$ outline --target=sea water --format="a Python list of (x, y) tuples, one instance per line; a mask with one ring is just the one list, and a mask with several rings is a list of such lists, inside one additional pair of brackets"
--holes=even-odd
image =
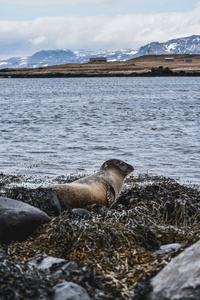
[(73, 173), (90, 174), (99, 169), (102, 163), (108, 159), (117, 158), (125, 161), (133, 165), (135, 169), (134, 174), (147, 174), (170, 177), (183, 183), (200, 184), (200, 77), (189, 77), (123, 78), (80, 78), (0, 79), (0, 172), (7, 174), (19, 174), (35, 176), (44, 176), (69, 175)]

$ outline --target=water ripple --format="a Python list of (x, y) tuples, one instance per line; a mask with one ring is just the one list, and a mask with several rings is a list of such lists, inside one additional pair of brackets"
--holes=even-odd
[(199, 166), (200, 168), (200, 137), (199, 133), (200, 123), (200, 108), (198, 83), (199, 79), (191, 77), (181, 78), (114, 78), (34, 79), (0, 79), (0, 98), (1, 102), (0, 111), (0, 134), (1, 138), (0, 149), (0, 163), (1, 171), (6, 173), (60, 175), (78, 171), (84, 173), (93, 172), (107, 159), (115, 157), (124, 159), (135, 166), (135, 173), (150, 173), (156, 175), (162, 175), (194, 183), (200, 184)]

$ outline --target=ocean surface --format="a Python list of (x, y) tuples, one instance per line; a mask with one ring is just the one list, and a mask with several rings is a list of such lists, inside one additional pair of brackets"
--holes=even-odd
[(51, 176), (77, 174), (90, 174), (97, 170), (105, 160), (112, 158), (119, 158), (133, 165), (135, 169), (133, 175), (144, 174), (163, 176), (175, 179), (182, 183), (200, 184), (200, 77), (194, 77), (159, 77), (157, 78), (59, 78), (37, 79), (0, 79), (0, 172), (7, 174), (19, 174), (31, 176)]

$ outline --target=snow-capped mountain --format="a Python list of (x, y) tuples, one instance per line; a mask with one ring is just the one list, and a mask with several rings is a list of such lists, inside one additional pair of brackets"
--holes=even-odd
[(107, 61), (121, 61), (128, 60), (132, 58), (144, 55), (150, 50), (152, 54), (200, 54), (200, 35), (194, 35), (189, 37), (173, 39), (164, 43), (154, 42), (141, 47), (139, 50), (132, 49), (124, 50), (118, 50), (96, 51), (74, 50), (75, 51), (67, 50), (54, 50), (40, 51), (36, 53), (31, 56), (23, 57), (17, 57), (11, 58), (7, 60), (0, 60), (0, 69), (7, 68), (27, 68), (47, 66), (64, 64), (71, 63), (84, 63), (88, 62), (91, 57), (95, 57), (100, 56), (107, 57)]
[(133, 58), (137, 51), (138, 50), (118, 50), (98, 51), (94, 51), (76, 50), (72, 51), (68, 50), (51, 50), (43, 51), (45, 50), (35, 53), (34, 55), (20, 58), (19, 57), (8, 59), (9, 60), (0, 61), (0, 69), (5, 68), (27, 68), (47, 66), (57, 65), (71, 63), (84, 63), (89, 62), (90, 57), (95, 57), (100, 56), (107, 57), (107, 61), (120, 61), (127, 60)]
[(151, 54), (155, 54), (153, 55), (160, 54), (200, 54), (200, 35), (193, 35), (193, 36), (182, 38), (173, 39), (168, 41), (164, 43), (153, 42), (144, 46), (141, 47), (137, 53), (138, 57), (146, 54), (148, 50), (151, 50)]

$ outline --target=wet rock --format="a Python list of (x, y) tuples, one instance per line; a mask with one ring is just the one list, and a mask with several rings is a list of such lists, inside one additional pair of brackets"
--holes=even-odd
[(45, 300), (52, 299), (54, 282), (47, 276), (33, 267), (23, 262), (18, 262), (14, 261), (8, 257), (0, 257), (0, 299), (3, 300), (13, 299), (14, 300), (24, 300), (35, 299), (40, 300), (38, 299)]
[(77, 263), (54, 257), (46, 256), (48, 257), (44, 257), (38, 258), (28, 263), (33, 266), (34, 266), (41, 271), (43, 271), (55, 281), (53, 282), (58, 282), (61, 280), (63, 281), (54, 286), (54, 295), (53, 299), (56, 300), (69, 300), (67, 299), (74, 300), (82, 300), (86, 300), (90, 299), (89, 295), (84, 288), (77, 284), (72, 282), (66, 281), (67, 280), (73, 279), (72, 273), (77, 274), (75, 275), (83, 276), (83, 272), (81, 275), (81, 269)]
[(6, 300), (10, 299), (17, 300), (31, 299), (40, 300), (38, 299), (45, 300), (84, 299), (86, 300), (91, 298), (94, 299), (111, 299), (109, 296), (105, 298), (105, 294), (102, 292), (104, 287), (100, 284), (99, 277), (92, 266), (84, 265), (80, 265), (74, 262), (61, 259), (54, 257), (39, 257), (29, 262), (19, 261), (14, 260), (8, 255), (4, 253), (0, 258), (0, 300)]
[[(97, 294), (98, 296), (100, 291), (103, 287), (100, 281), (100, 275), (98, 274), (93, 266), (85, 264), (79, 264), (75, 262), (50, 256), (40, 256), (28, 262), (29, 265), (33, 266), (39, 270), (45, 273), (53, 282), (58, 283), (57, 287), (54, 290), (56, 295), (57, 295), (55, 299), (90, 299), (87, 293), (88, 293), (94, 298)], [(73, 298), (76, 290), (78, 298)], [(70, 281), (71, 286), (66, 285)], [(72, 283), (76, 283), (76, 286), (73, 286)], [(68, 287), (70, 292), (66, 292)], [(66, 293), (66, 298), (62, 296)], [(102, 297), (97, 298), (102, 300)], [(78, 297), (80, 293), (80, 298)]]
[(56, 300), (87, 300), (91, 299), (87, 293), (85, 289), (78, 285), (72, 282), (64, 282), (59, 284), (54, 287), (54, 291), (55, 293), (53, 299)]
[(62, 209), (63, 210), (68, 210), (68, 209), (67, 205), (61, 204), (55, 192), (50, 189), (41, 188), (31, 189), (23, 187), (15, 187), (6, 190), (5, 195), (7, 197), (19, 200), (23, 202), (31, 205), (45, 212), (50, 216), (56, 216), (60, 214)]
[(76, 209), (72, 209), (72, 214), (78, 217), (88, 219), (88, 218), (92, 218), (92, 213), (85, 209), (81, 208), (74, 208)]
[(145, 275), (142, 275), (139, 280), (138, 280), (135, 288), (133, 294), (133, 298), (132, 296), (131, 300), (148, 300), (148, 296), (149, 294), (152, 290), (152, 286), (150, 280), (151, 278), (157, 274), (157, 272), (153, 271)]
[(162, 245), (159, 250), (156, 251), (155, 254), (160, 254), (160, 255), (172, 252), (176, 252), (181, 250), (187, 246), (184, 244), (177, 243), (173, 243), (173, 244)]
[(152, 300), (173, 300), (177, 299), (186, 300), (192, 299), (193, 300), (199, 300), (200, 290), (200, 240), (196, 243), (188, 248), (178, 256), (174, 259), (160, 272), (151, 280), (151, 283), (153, 290), (150, 295), (147, 299)]
[(157, 68), (152, 68), (151, 72), (153, 75), (162, 76), (167, 76), (174, 75), (174, 72), (167, 67), (165, 68), (162, 67), (164, 66), (161, 66)]
[(28, 237), (32, 233), (36, 230), (36, 228), (43, 224), (51, 220), (47, 215), (47, 214), (32, 206), (27, 204), (10, 198), (0, 197), (0, 239), (4, 242), (10, 242), (13, 240), (22, 240)]
[(32, 265), (33, 265), (40, 270), (44, 270), (43, 271), (51, 268), (53, 265), (63, 263), (66, 261), (63, 259), (58, 258), (54, 257), (47, 256), (45, 257), (40, 257), (30, 261), (29, 264)]

